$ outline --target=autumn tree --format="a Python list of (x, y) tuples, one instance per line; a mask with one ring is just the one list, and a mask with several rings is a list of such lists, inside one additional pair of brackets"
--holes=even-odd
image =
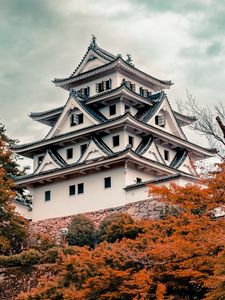
[(196, 117), (196, 121), (189, 125), (189, 127), (199, 134), (206, 137), (211, 147), (218, 150), (218, 154), (221, 158), (225, 158), (225, 106), (222, 104), (215, 105), (211, 108), (207, 106), (201, 107), (198, 103), (195, 96), (187, 92), (187, 97), (186, 101), (177, 101), (178, 110), (182, 113)]
[(14, 158), (13, 154), (9, 147), (13, 141), (9, 139), (6, 135), (4, 126), (0, 126), (0, 254), (10, 254), (20, 252), (23, 248), (27, 236), (26, 221), (15, 212), (13, 202), (13, 201), (18, 194), (20, 194), (22, 198), (24, 193), (17, 189), (12, 179), (13, 176), (21, 174), (17, 163)]
[[(203, 299), (219, 299), (224, 287), (224, 250), (225, 218), (215, 218), (214, 210), (225, 205), (225, 162), (217, 167), (219, 168), (210, 177), (199, 185), (189, 185), (185, 187), (181, 187), (174, 184), (170, 186), (150, 186), (150, 193), (157, 199), (174, 208), (163, 214), (161, 219), (135, 222), (143, 231), (137, 235), (135, 239), (124, 238), (113, 243), (103, 242), (91, 250), (85, 247), (76, 249), (74, 254), (63, 258), (55, 267), (55, 275), (48, 280), (44, 277), (37, 288), (19, 296), (18, 300), (53, 299), (101, 299), (125, 299), (159, 300), (174, 299), (180, 300)], [(216, 284), (217, 276), (221, 278), (220, 282)], [(213, 297), (216, 292), (218, 288), (217, 296)]]

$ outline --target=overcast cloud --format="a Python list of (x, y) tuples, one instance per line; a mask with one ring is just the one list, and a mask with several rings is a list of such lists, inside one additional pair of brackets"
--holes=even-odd
[(125, 56), (128, 52), (132, 55), (135, 65), (142, 70), (161, 79), (172, 80), (175, 84), (168, 93), (172, 104), (176, 98), (185, 98), (187, 89), (194, 94), (202, 105), (210, 105), (220, 101), (224, 101), (225, 57), (225, 0), (134, 0), (97, 0), (0, 0), (0, 121), (6, 125), (9, 136), (20, 139), (24, 143), (43, 137), (48, 128), (31, 120), (27, 115), (32, 111), (40, 111), (65, 104), (68, 92), (55, 87), (50, 81), (56, 77), (65, 77), (71, 74), (73, 70), (80, 61), (88, 46), (92, 34), (96, 34), (98, 45), (116, 54), (120, 53)]

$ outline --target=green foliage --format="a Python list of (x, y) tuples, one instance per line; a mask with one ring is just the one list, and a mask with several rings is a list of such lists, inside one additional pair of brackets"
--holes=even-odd
[(26, 251), (24, 251), (18, 254), (13, 255), (9, 256), (0, 255), (0, 265), (6, 267), (26, 266), (30, 266), (36, 264), (40, 261), (41, 255), (41, 253), (36, 250), (32, 249)]
[(117, 240), (120, 240), (125, 237), (126, 238), (134, 239), (136, 238), (138, 234), (142, 232), (142, 228), (137, 225), (131, 217), (130, 215), (122, 213), (115, 213), (104, 218), (100, 225), (98, 230), (97, 237), (98, 242), (106, 241), (112, 243), (113, 243)]
[(90, 247), (93, 247), (95, 242), (95, 227), (92, 221), (84, 216), (82, 215), (78, 215), (74, 216), (71, 222), (68, 227), (68, 232), (66, 237), (68, 244), (73, 246), (73, 245), (82, 247), (86, 245)]

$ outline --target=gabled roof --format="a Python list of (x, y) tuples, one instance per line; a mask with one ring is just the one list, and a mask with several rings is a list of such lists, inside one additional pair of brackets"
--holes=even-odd
[[(114, 155), (115, 153), (104, 143), (102, 139), (95, 137), (97, 136), (92, 136), (85, 151), (77, 163), (81, 163), (88, 160), (89, 159), (93, 160), (93, 157), (96, 157), (95, 158), (103, 156), (103, 157), (110, 156)], [(89, 156), (94, 153), (95, 152), (99, 152), (96, 154), (95, 153), (91, 159)]]
[(42, 173), (45, 166), (50, 164), (52, 165), (51, 170), (59, 169), (60, 168), (64, 167), (68, 165), (58, 153), (57, 154), (52, 152), (51, 150), (47, 150), (41, 163), (40, 164), (36, 169), (33, 174), (37, 174)]
[(49, 147), (52, 145), (56, 145), (60, 142), (64, 141), (63, 142), (71, 140), (71, 138), (77, 138), (85, 135), (90, 135), (100, 131), (112, 128), (121, 124), (127, 123), (136, 128), (147, 133), (160, 138), (169, 142), (173, 144), (177, 144), (177, 147), (186, 148), (194, 153), (198, 153), (202, 157), (212, 157), (216, 153), (215, 149), (206, 149), (198, 145), (171, 134), (165, 131), (148, 124), (142, 122), (134, 117), (128, 113), (126, 114), (107, 121), (107, 122), (94, 125), (76, 130), (66, 133), (61, 134), (51, 138), (39, 140), (31, 143), (13, 146), (13, 150), (17, 153), (26, 156), (31, 157), (27, 153), (34, 151), (40, 147)]
[[(134, 67), (135, 66), (128, 61), (125, 61), (120, 55), (116, 56), (101, 48), (96, 45), (96, 40), (92, 41), (87, 50), (83, 58), (77, 67), (72, 73), (71, 75), (65, 78), (55, 78), (53, 81), (54, 84), (68, 90), (70, 89), (72, 83), (74, 83), (82, 79), (88, 78), (105, 71), (113, 68), (118, 67), (124, 71), (143, 79), (144, 80), (159, 88), (159, 86), (163, 88), (169, 88), (173, 83), (170, 81), (161, 80), (149, 75), (142, 71)], [(105, 63), (95, 68), (79, 73), (80, 71), (91, 57), (94, 55), (98, 55), (96, 56), (102, 58)]]
[(49, 138), (53, 137), (57, 129), (70, 112), (75, 108), (77, 108), (83, 113), (96, 125), (100, 123), (106, 122), (108, 120), (102, 115), (94, 111), (87, 106), (86, 105), (84, 100), (79, 98), (81, 97), (75, 92), (77, 91), (71, 90), (69, 97), (66, 104), (63, 109), (57, 121), (46, 136), (46, 139)]
[(171, 167), (178, 169), (184, 161), (186, 158), (188, 154), (188, 151), (185, 149), (181, 149), (179, 150), (178, 150), (174, 158), (170, 164)]

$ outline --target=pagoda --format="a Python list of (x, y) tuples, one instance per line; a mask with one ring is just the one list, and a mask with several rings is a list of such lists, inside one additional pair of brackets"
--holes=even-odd
[(13, 150), (18, 154), (33, 159), (33, 173), (17, 178), (16, 183), (21, 187), (29, 189), (33, 198), (33, 221), (66, 216), (120, 206), (133, 202), (148, 199), (148, 183), (166, 184), (172, 181), (180, 185), (184, 185), (194, 181), (197, 175), (193, 166), (195, 161), (214, 156), (213, 150), (206, 149), (187, 140), (182, 128), (195, 121), (195, 117), (185, 116), (173, 110), (170, 105), (165, 90), (171, 88), (172, 82), (158, 79), (145, 73), (134, 66), (130, 54), (124, 60), (121, 55), (115, 56), (97, 45), (95, 36), (93, 37), (85, 55), (78, 66), (69, 77), (52, 80), (55, 85), (70, 92), (65, 105), (46, 111), (31, 113), (30, 118), (50, 127), (48, 134), (42, 139), (28, 144), (17, 145)]

